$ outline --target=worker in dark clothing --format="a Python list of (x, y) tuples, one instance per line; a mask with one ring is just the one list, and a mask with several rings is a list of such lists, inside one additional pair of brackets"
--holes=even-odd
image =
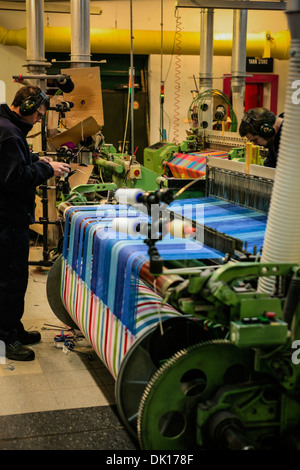
[(264, 162), (264, 166), (276, 168), (283, 120), (283, 113), (277, 116), (269, 110), (265, 108), (253, 108), (246, 112), (240, 124), (239, 131), (241, 137), (247, 137), (247, 139), (256, 145), (262, 146), (268, 148), (267, 156)]
[(35, 123), (40, 122), (48, 107), (48, 101), (46, 96), (40, 88), (35, 86), (24, 86), (18, 90), (10, 107), (5, 103), (0, 105), (0, 341), (4, 342), (6, 357), (13, 360), (32, 360), (35, 356), (34, 351), (26, 345), (38, 342), (41, 337), (39, 331), (25, 331), (21, 321), (24, 311), (24, 301), (28, 280), (29, 230), (29, 225), (34, 223), (35, 194), (37, 186), (45, 182), (52, 176), (61, 176), (70, 171), (70, 166), (62, 162), (58, 162), (46, 157), (39, 158), (31, 154), (26, 138)]

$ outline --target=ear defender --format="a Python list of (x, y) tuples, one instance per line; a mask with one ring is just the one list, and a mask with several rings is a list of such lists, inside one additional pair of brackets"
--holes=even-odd
[[(243, 118), (242, 121), (243, 121), (249, 124), (252, 128), (255, 135), (257, 134), (263, 138), (268, 139), (272, 138), (275, 134), (275, 130), (272, 124), (267, 123), (262, 120), (256, 119), (246, 114)], [(253, 126), (253, 122), (259, 123), (260, 122), (262, 123), (256, 131)]]
[(264, 138), (268, 139), (274, 136), (275, 135), (275, 131), (274, 127), (267, 123), (264, 123), (260, 126), (259, 131), (259, 135)]
[(24, 116), (29, 116), (35, 113), (42, 104), (44, 104), (47, 108), (49, 104), (49, 102), (45, 93), (41, 90), (39, 94), (35, 96), (30, 97), (21, 104), (19, 110), (21, 115)]

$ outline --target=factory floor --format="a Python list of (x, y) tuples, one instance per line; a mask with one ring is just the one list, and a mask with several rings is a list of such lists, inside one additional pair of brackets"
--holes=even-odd
[[(124, 428), (117, 414), (114, 396), (114, 379), (83, 337), (75, 337), (75, 347), (86, 355), (80, 355), (73, 351), (63, 350), (60, 343), (54, 341), (54, 337), (60, 334), (64, 326), (53, 313), (47, 302), (46, 287), (48, 269), (34, 266), (29, 267), (29, 282), (25, 302), (25, 313), (22, 321), (27, 330), (40, 330), (42, 338), (41, 343), (31, 346), (36, 356), (34, 361), (24, 362), (7, 360), (0, 365), (0, 450), (130, 450), (138, 448)], [(32, 246), (30, 252), (30, 260), (42, 260), (42, 247)], [(74, 331), (64, 332), (73, 335)]]

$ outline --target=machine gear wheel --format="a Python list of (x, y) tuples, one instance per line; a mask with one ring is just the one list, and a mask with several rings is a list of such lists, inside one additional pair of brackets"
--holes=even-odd
[(195, 345), (182, 350), (173, 355), (165, 364), (156, 371), (146, 387), (140, 402), (137, 424), (139, 442), (142, 449), (155, 450), (192, 450), (197, 448), (196, 432), (197, 404), (205, 402), (214, 396), (217, 390), (222, 386), (245, 382), (249, 377), (251, 360), (248, 352), (237, 347), (228, 340), (212, 340)]
[(164, 334), (162, 336), (159, 324), (153, 327), (136, 340), (125, 356), (121, 364), (117, 377), (115, 391), (116, 402), (119, 414), (128, 432), (137, 440), (137, 417), (139, 405), (143, 393), (151, 378), (160, 366), (162, 362), (173, 356), (175, 352), (190, 345), (209, 339), (211, 332), (204, 330), (200, 323), (188, 318), (183, 316), (166, 319), (163, 323)]

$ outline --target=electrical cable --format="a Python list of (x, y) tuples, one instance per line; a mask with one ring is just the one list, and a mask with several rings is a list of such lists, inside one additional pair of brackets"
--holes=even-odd
[[(164, 91), (163, 70), (163, 0), (161, 0), (161, 83), (160, 104), (160, 139), (163, 140), (164, 126)], [(162, 87), (163, 89), (163, 95), (162, 92)]]
[(130, 100), (130, 90), (128, 87), (128, 96), (127, 103), (126, 120), (124, 134), (122, 148), (122, 153), (126, 152), (125, 151), (125, 144), (127, 135), (128, 125), (129, 112)]
[(176, 54), (175, 61), (175, 86), (174, 109), (173, 134), (173, 142), (178, 144), (179, 136), (179, 120), (180, 98), (180, 92), (181, 70), (181, 29), (182, 31), (181, 25), (182, 25), (181, 21), (181, 17), (179, 16), (178, 9), (175, 8), (176, 25), (175, 42), (176, 46), (175, 50)]
[(134, 150), (134, 95), (134, 78), (133, 55), (133, 11), (132, 0), (130, 0), (130, 32), (131, 36), (130, 59), (130, 86), (131, 108), (131, 156), (130, 163), (129, 167), (135, 161)]
[(133, 162), (135, 158), (134, 155), (134, 105), (133, 107), (134, 101), (134, 78), (133, 55), (133, 21), (132, 4), (132, 0), (130, 0), (130, 60), (129, 74), (128, 89), (128, 95), (127, 104), (126, 119), (122, 149), (122, 153), (125, 153), (125, 144), (128, 130), (129, 112), (130, 109), (131, 134), (131, 146), (130, 144), (131, 150), (131, 154), (130, 167)]

